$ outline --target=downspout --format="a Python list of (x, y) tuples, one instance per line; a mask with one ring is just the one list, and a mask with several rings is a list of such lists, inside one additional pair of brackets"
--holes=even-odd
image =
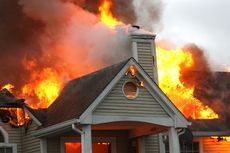
[(84, 132), (77, 128), (75, 124), (72, 124), (72, 130), (80, 134), (80, 135), (84, 134)]

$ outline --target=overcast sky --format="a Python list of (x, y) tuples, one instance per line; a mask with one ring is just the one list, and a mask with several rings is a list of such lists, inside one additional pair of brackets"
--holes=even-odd
[(173, 42), (180, 45), (184, 43), (191, 42), (196, 43), (200, 47), (204, 49), (206, 54), (210, 61), (214, 65), (226, 65), (230, 66), (230, 0), (164, 0), (164, 8), (162, 21), (163, 23), (163, 27), (162, 31), (158, 35), (158, 39), (164, 38)]

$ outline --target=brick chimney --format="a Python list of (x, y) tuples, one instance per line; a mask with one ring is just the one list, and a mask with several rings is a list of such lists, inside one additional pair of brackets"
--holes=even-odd
[(133, 26), (131, 30), (130, 29), (130, 34), (132, 45), (132, 55), (134, 59), (138, 61), (138, 62), (149, 75), (158, 85), (157, 63), (156, 58), (155, 39), (156, 35), (153, 34), (149, 32), (145, 31), (141, 29), (137, 26)]

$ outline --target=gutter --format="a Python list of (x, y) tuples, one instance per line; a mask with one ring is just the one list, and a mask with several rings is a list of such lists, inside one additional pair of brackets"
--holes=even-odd
[(56, 132), (60, 131), (69, 127), (74, 124), (79, 123), (80, 123), (80, 120), (78, 119), (73, 119), (63, 122), (50, 126), (46, 127), (36, 131), (36, 132), (31, 135), (36, 137), (40, 138), (38, 137), (43, 137), (48, 135), (53, 134)]

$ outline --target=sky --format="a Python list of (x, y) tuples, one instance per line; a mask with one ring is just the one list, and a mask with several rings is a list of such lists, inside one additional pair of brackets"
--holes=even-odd
[(230, 66), (230, 4), (230, 0), (164, 0), (164, 7), (162, 18), (162, 26), (161, 30), (157, 35), (157, 39), (164, 39), (169, 40), (174, 43), (178, 45), (182, 45), (188, 43), (194, 43), (200, 47), (205, 50), (205, 54), (209, 61), (212, 67), (216, 70), (224, 70), (220, 67)]

